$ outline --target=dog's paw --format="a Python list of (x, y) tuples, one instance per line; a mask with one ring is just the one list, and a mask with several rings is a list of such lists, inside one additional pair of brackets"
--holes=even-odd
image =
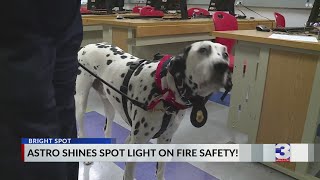
[(127, 178), (124, 174), (123, 179), (124, 180), (134, 180), (134, 178), (132, 177), (128, 177), (127, 175)]
[(83, 162), (84, 165), (88, 166), (93, 164), (93, 162)]
[(155, 176), (157, 179), (158, 180), (165, 180), (165, 178), (163, 177), (158, 177), (158, 175), (156, 173)]

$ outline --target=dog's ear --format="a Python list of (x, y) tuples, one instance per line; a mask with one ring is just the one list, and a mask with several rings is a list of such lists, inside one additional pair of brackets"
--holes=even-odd
[(177, 85), (179, 86), (183, 85), (183, 81), (185, 77), (186, 64), (186, 60), (188, 56), (189, 52), (191, 48), (191, 46), (187, 46), (183, 51), (184, 52), (180, 54), (172, 58), (172, 59), (168, 67), (169, 72), (175, 77)]
[(189, 47), (188, 45), (185, 49), (184, 47), (183, 54), (183, 58), (186, 59), (187, 59), (189, 53), (191, 48), (191, 44)]
[(175, 56), (171, 61), (168, 67), (168, 70), (172, 76), (176, 77), (175, 78), (176, 85), (181, 86), (183, 84), (183, 80), (185, 77), (186, 61), (184, 60), (182, 55), (178, 55), (180, 56)]
[(186, 68), (186, 60), (188, 56), (189, 52), (191, 48), (191, 46), (187, 46), (183, 51), (184, 52), (174, 57), (173, 58), (170, 63), (168, 67), (172, 75), (174, 75), (178, 73), (183, 75)]

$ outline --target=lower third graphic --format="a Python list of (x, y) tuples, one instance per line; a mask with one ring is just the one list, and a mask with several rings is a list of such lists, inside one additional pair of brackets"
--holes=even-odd
[(290, 150), (290, 144), (275, 144), (275, 158), (276, 162), (290, 162), (291, 151)]

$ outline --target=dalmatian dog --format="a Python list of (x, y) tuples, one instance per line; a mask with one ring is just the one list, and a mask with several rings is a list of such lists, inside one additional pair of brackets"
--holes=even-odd
[[(85, 137), (83, 122), (83, 117), (86, 107), (90, 88), (95, 89), (99, 95), (104, 105), (105, 114), (107, 118), (104, 130), (106, 137), (111, 137), (112, 124), (116, 111), (120, 114), (124, 121), (131, 126), (131, 134), (126, 138), (126, 143), (137, 144), (147, 144), (152, 138), (157, 138), (157, 143), (162, 144), (166, 144), (170, 143), (173, 136), (184, 116), (186, 109), (196, 107), (202, 111), (206, 102), (212, 93), (224, 87), (228, 84), (229, 70), (228, 71), (229, 60), (226, 47), (220, 44), (209, 41), (200, 41), (192, 44), (184, 49), (181, 54), (169, 57), (165, 61), (164, 58), (149, 60), (144, 60), (125, 52), (118, 47), (105, 43), (91, 44), (84, 47), (78, 52), (78, 57), (79, 63), (113, 87), (108, 86), (96, 77), (84, 69), (79, 67), (76, 83), (76, 92), (75, 96), (76, 108), (76, 116), (78, 127), (78, 137)], [(123, 180), (134, 180), (135, 162), (127, 162), (126, 165)], [(164, 180), (164, 175), (165, 163), (158, 161), (156, 175), (158, 180)], [(192, 118), (195, 126), (201, 127), (204, 124), (201, 121), (205, 115), (196, 113)], [(126, 96), (116, 91), (125, 89)]]

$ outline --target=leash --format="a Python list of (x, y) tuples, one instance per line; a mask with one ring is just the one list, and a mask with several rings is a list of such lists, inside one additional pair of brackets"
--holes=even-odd
[(116, 88), (111, 85), (97, 75), (91, 71), (83, 65), (80, 63), (78, 63), (80, 67), (87, 71), (90, 74), (96, 78), (104, 84), (106, 85), (115, 91), (123, 96), (124, 96), (129, 100), (135, 105), (147, 111), (148, 109), (147, 110), (147, 105), (145, 105), (145, 104), (133, 99), (129, 97), (128, 97), (126, 93), (120, 91)]

